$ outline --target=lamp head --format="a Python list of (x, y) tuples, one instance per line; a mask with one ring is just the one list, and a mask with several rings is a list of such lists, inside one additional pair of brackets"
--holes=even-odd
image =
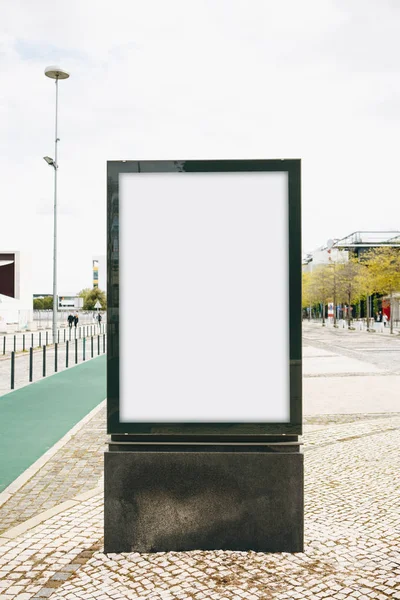
[(57, 66), (48, 66), (50, 67), (46, 67), (44, 72), (47, 77), (54, 79), (65, 79), (69, 78), (70, 74), (68, 72)]
[(44, 159), (49, 165), (54, 167), (55, 168), (56, 168), (55, 161), (50, 157), (46, 156), (42, 158), (44, 158)]

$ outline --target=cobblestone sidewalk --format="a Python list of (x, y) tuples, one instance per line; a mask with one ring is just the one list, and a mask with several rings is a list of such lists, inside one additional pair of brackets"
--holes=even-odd
[[(104, 405), (84, 427), (80, 430), (28, 481), (0, 509), (0, 598), (5, 600), (38, 598), (65, 599), (147, 599), (250, 600), (318, 598), (400, 599), (400, 463), (399, 448), (400, 414), (370, 415), (354, 415), (310, 417), (305, 434), (305, 552), (299, 554), (209, 551), (105, 555), (102, 550), (103, 522), (102, 489), (98, 485), (102, 470), (102, 455), (106, 439)], [(61, 501), (60, 513), (52, 515)]]
[(353, 336), (315, 330), (308, 334), (310, 344), (305, 349), (309, 376), (304, 378), (305, 406), (304, 456), (305, 460), (305, 551), (298, 554), (213, 551), (175, 552), (151, 554), (103, 554), (103, 498), (101, 481), (106, 440), (104, 403), (58, 446), (46, 462), (32, 467), (27, 477), (15, 482), (0, 497), (0, 600), (61, 599), (199, 600), (346, 599), (400, 599), (400, 406), (398, 400), (398, 384), (400, 380), (400, 343), (388, 337), (385, 343), (357, 332)]

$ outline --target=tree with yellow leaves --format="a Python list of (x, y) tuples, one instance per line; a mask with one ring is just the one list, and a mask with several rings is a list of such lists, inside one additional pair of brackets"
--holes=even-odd
[(339, 290), (339, 295), (348, 306), (347, 317), (348, 328), (351, 328), (351, 321), (352, 317), (351, 312), (351, 305), (358, 301), (362, 295), (362, 291), (360, 281), (360, 277), (361, 273), (360, 264), (357, 259), (352, 258), (342, 265), (339, 274), (339, 280), (338, 284)]
[(370, 329), (370, 322), (372, 315), (370, 315), (370, 311), (369, 298), (375, 291), (374, 286), (374, 280), (372, 275), (368, 267), (368, 263), (364, 261), (359, 263), (359, 272), (358, 277), (361, 294), (362, 297), (365, 298), (366, 304), (366, 309), (367, 331), (374, 331), (374, 329)]
[(310, 297), (313, 303), (317, 303), (318, 302), (322, 304), (322, 326), (325, 326), (325, 305), (331, 300), (333, 293), (333, 273), (329, 265), (321, 265), (312, 272), (311, 280), (309, 286), (309, 291)]
[[(310, 287), (312, 274), (309, 272), (302, 272), (302, 309), (309, 309), (312, 303), (312, 299), (310, 291)], [(309, 315), (309, 321), (311, 318), (311, 309)]]
[(393, 294), (400, 290), (400, 248), (390, 247), (379, 247), (369, 252), (364, 258), (363, 262), (367, 266), (371, 282), (371, 286), (374, 292), (388, 295), (390, 302), (390, 333), (393, 334)]
[(339, 255), (338, 258), (332, 261), (328, 265), (331, 271), (332, 283), (331, 281), (332, 291), (332, 296), (334, 308), (334, 327), (337, 327), (337, 322), (336, 307), (338, 302), (341, 298), (341, 277), (340, 279), (341, 272), (346, 261), (344, 257)]

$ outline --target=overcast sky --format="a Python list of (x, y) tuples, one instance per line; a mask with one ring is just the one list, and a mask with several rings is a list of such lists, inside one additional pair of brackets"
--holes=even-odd
[(400, 147), (400, 3), (396, 0), (160, 0), (78, 0), (15, 0), (0, 3), (0, 250), (30, 250), (33, 258), (34, 293), (52, 291), (52, 254), (53, 172), (41, 157), (54, 154), (55, 83), (43, 75), (46, 66), (56, 64), (71, 72), (71, 78), (59, 83), (59, 293), (77, 292), (91, 284), (91, 256), (106, 253), (106, 161), (111, 159), (302, 158), (303, 251), (312, 250), (330, 238), (342, 237), (356, 230), (400, 229), (399, 173)]

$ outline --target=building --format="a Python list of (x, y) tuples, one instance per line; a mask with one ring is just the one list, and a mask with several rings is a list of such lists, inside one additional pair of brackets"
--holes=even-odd
[(343, 238), (330, 240), (326, 245), (320, 247), (314, 251), (306, 254), (303, 258), (302, 264), (303, 272), (312, 272), (316, 267), (334, 262), (345, 261), (352, 256), (359, 258), (365, 253), (374, 248), (383, 247), (400, 247), (400, 231), (386, 231), (382, 232), (366, 231), (356, 231)]
[(347, 250), (334, 247), (330, 245), (328, 246), (323, 246), (305, 255), (302, 261), (302, 268), (303, 272), (311, 272), (321, 266), (330, 264), (335, 262), (339, 263), (348, 261), (349, 253)]
[(31, 327), (33, 320), (32, 281), (32, 274), (30, 255), (16, 251), (0, 251), (0, 331), (3, 332), (18, 329), (27, 329)]
[(102, 291), (106, 291), (107, 287), (107, 273), (106, 256), (94, 256), (92, 262), (92, 274), (93, 272), (92, 284), (93, 288), (98, 288), (102, 290)]
[(343, 238), (335, 241), (332, 249), (334, 248), (340, 251), (347, 251), (351, 255), (360, 258), (365, 253), (375, 248), (384, 247), (400, 247), (400, 231), (387, 231), (381, 232), (361, 231), (357, 231)]

